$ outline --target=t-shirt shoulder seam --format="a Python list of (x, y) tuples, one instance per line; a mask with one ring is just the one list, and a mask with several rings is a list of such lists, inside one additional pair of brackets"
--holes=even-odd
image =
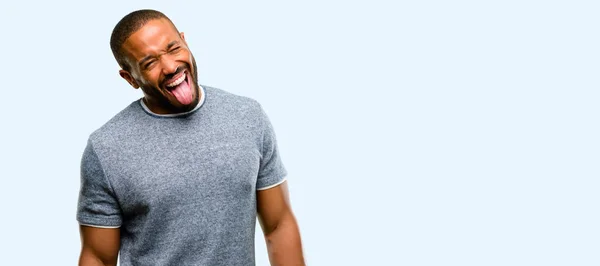
[(261, 157), (263, 157), (264, 149), (264, 144), (265, 140), (264, 139), (265, 133), (265, 129), (264, 127), (265, 125), (264, 111), (262, 108), (262, 107), (258, 101), (254, 101), (258, 104), (259, 110), (259, 115), (261, 135), (261, 140), (260, 149), (261, 159), (265, 159)]

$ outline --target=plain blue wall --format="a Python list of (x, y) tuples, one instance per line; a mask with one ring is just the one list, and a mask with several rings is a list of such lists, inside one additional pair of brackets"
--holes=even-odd
[[(5, 265), (75, 265), (81, 246), (75, 214), (79, 185), (79, 163), (88, 135), (141, 94), (118, 76), (118, 69), (109, 48), (110, 32), (120, 18), (134, 9), (153, 8), (165, 12), (185, 34), (198, 63), (200, 83), (257, 99), (264, 106), (276, 130), (283, 159), (288, 171), (293, 206), (301, 227), (307, 261), (314, 265), (599, 265), (599, 147), (599, 5), (594, 1), (403, 1), (215, 1), (115, 1), (111, 3), (85, 3), (81, 1), (14, 1), (0, 5), (1, 104), (2, 124), (0, 156), (1, 255)], [(266, 250), (259, 230), (257, 234), (257, 265), (268, 265)]]

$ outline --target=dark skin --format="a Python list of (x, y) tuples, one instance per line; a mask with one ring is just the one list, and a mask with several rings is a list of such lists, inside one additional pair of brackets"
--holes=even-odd
[[(130, 71), (120, 70), (119, 74), (134, 88), (141, 88), (144, 93), (144, 101), (150, 110), (159, 114), (179, 113), (193, 109), (199, 101), (200, 91), (197, 82), (196, 64), (185, 40), (183, 33), (179, 33), (169, 21), (164, 19), (159, 19), (150, 21), (127, 39), (123, 46), (130, 66)], [(299, 228), (290, 205), (287, 181), (279, 185), (269, 189), (257, 191), (257, 216), (265, 237), (271, 265), (305, 265), (303, 255)], [(120, 228), (102, 228), (80, 225), (80, 232), (82, 247), (78, 265), (82, 266), (116, 265), (120, 246)], [(184, 72), (192, 79), (193, 101), (188, 104), (182, 104), (166, 89), (165, 84)]]
[[(197, 80), (197, 71), (194, 58), (185, 40), (184, 32), (178, 33), (172, 23), (165, 19), (150, 20), (145, 26), (131, 35), (123, 45), (123, 50), (131, 70), (120, 70), (119, 74), (134, 88), (141, 88), (144, 94), (144, 101), (150, 110), (159, 114), (166, 114), (184, 112), (193, 109), (199, 101), (200, 92)], [(166, 84), (178, 77), (181, 72), (185, 72), (192, 82), (193, 100), (190, 104), (182, 104), (166, 89)]]
[(83, 266), (116, 266), (120, 244), (120, 228), (100, 228), (80, 225), (80, 236), (82, 244), (82, 248), (78, 265)]

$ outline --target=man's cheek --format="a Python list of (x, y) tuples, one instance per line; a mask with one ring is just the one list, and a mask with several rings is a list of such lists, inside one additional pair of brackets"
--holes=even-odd
[(150, 87), (154, 87), (154, 84), (151, 82), (149, 81), (151, 80), (144, 76), (143, 75), (140, 79), (140, 82), (145, 85), (143, 86)]

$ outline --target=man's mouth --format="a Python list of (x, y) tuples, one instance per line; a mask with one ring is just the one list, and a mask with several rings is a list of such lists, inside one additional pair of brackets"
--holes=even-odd
[(181, 104), (186, 105), (190, 104), (193, 100), (193, 91), (191, 87), (191, 81), (187, 71), (182, 71), (179, 77), (175, 76), (175, 80), (171, 81), (165, 85), (166, 88)]
[(167, 88), (172, 88), (180, 84), (185, 80), (186, 76), (186, 75), (185, 71), (183, 71), (180, 77), (174, 81), (166, 85)]

